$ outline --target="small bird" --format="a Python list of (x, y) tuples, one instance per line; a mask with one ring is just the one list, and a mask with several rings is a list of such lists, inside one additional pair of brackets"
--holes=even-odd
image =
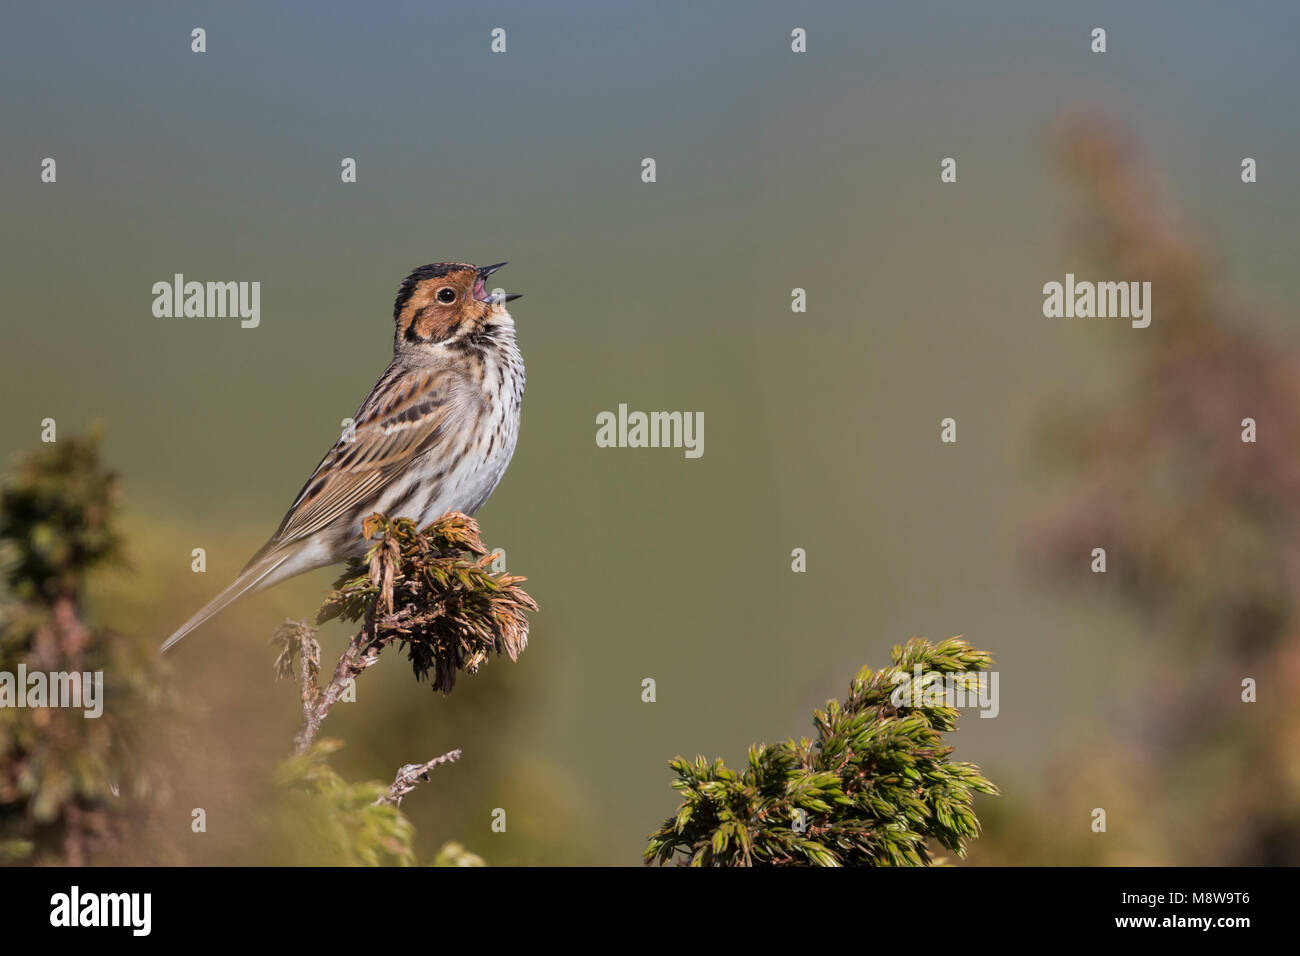
[(365, 553), (361, 521), (375, 511), (412, 519), (422, 526), (453, 510), (471, 514), (484, 504), (501, 479), (516, 447), (525, 374), (512, 317), (504, 305), (520, 294), (486, 291), (486, 279), (507, 263), (484, 266), (443, 262), (418, 267), (401, 283), (394, 306), (394, 357), (354, 416), (353, 424), (325, 455), (303, 487), (272, 537), (250, 560), (235, 581), (170, 636), (162, 646), (162, 652), (244, 594), (264, 589), (289, 577)]

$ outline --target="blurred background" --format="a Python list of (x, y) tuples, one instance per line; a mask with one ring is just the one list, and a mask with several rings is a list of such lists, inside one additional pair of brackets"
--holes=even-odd
[[(612, 10), (606, 3), (68, 5), (10, 10), (0, 44), (3, 317), (1, 449), (8, 460), (55, 418), (61, 438), (102, 422), (104, 461), (120, 475), (124, 564), (93, 578), (86, 616), (152, 645), (226, 584), (267, 536), (391, 355), (391, 302), (402, 277), (425, 261), (502, 261), (529, 373), (521, 437), (510, 472), (477, 519), (542, 607), (519, 663), (497, 659), (442, 698), (393, 658), (367, 673), (324, 731), (347, 742), (332, 763), (346, 778), (390, 780), (397, 767), (460, 746), (466, 755), (404, 801), (423, 858), (453, 838), (493, 864), (636, 864), (650, 830), (676, 806), (666, 759), (703, 752), (739, 764), (749, 743), (809, 733), (809, 713), (911, 635), (961, 635), (996, 654), (1002, 712), (990, 721), (968, 714), (952, 743), (1005, 793), (976, 803), (986, 828), (972, 863), (1295, 863), (1300, 861), (1300, 712), (1294, 702), (1300, 434), (1295, 376), (1299, 131), (1294, 121), (1296, 10), (1270, 4), (971, 4), (695, 3)], [(221, 848), (247, 824), (247, 799), (290, 746), (299, 710), (292, 686), (272, 683), (271, 631), (284, 617), (310, 618), (334, 577), (325, 569), (241, 602), (185, 641), (169, 659), (185, 741), (170, 758), (172, 797), (147, 820), (173, 860), (269, 859)], [(1043, 318), (1042, 285), (1065, 276), (1153, 281), (1153, 324)], [(704, 453), (595, 447), (596, 413), (628, 408), (704, 412)], [(180, 272), (189, 280), (261, 281), (261, 320), (154, 318), (151, 286)], [(328, 663), (348, 637), (337, 623), (322, 633)], [(193, 806), (213, 807), (206, 836), (189, 834)], [(958, 444), (940, 444), (939, 421), (957, 419)], [(1259, 704), (1240, 703), (1242, 678), (1258, 680)], [(1258, 444), (1239, 442), (1244, 416), (1259, 421)], [(1089, 572), (1093, 547), (1108, 548), (1107, 574)], [(42, 158), (57, 159), (57, 185), (39, 181)], [(1259, 183), (1242, 184), (1242, 158), (1258, 160)], [(790, 52), (792, 28), (807, 29), (808, 53)], [(340, 183), (342, 158), (357, 159), (358, 182)], [(1094, 807), (1108, 809), (1108, 833), (1090, 832)], [(943, 158), (957, 159), (957, 183), (939, 183)], [(1092, 28), (1107, 29), (1107, 53), (1090, 52)], [(807, 289), (807, 313), (790, 312), (792, 288)], [(207, 53), (190, 52), (192, 28), (207, 30)], [(507, 30), (507, 53), (489, 52), (494, 27)], [(791, 573), (794, 547), (807, 549), (807, 574)], [(641, 182), (642, 158), (656, 159), (657, 183)], [(207, 549), (207, 573), (189, 570), (195, 547)], [(508, 832), (491, 832), (496, 807), (508, 810)], [(657, 703), (640, 700), (645, 677), (657, 681)], [(169, 858), (141, 843), (139, 862)]]

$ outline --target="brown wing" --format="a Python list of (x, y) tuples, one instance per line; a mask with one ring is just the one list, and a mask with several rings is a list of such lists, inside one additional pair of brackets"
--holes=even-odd
[(392, 367), (382, 376), (356, 414), (352, 433), (341, 438), (324, 457), (302, 489), (271, 540), (259, 553), (311, 536), (366, 500), (377, 500), (385, 486), (417, 456), (458, 433), (457, 424), (473, 414), (476, 398), (461, 374), (447, 367), (408, 371)]

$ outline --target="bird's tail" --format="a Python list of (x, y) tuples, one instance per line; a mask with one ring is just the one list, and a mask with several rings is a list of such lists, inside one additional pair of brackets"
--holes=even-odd
[(160, 651), (164, 653), (189, 633), (225, 608), (246, 593), (255, 589), (291, 555), (285, 552), (268, 554), (260, 560), (254, 559), (236, 579), (233, 583), (196, 613), (167, 639), (161, 646)]

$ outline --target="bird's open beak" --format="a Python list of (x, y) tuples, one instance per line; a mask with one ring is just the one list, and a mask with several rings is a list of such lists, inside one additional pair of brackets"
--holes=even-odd
[(494, 305), (512, 301), (523, 296), (519, 293), (486, 293), (486, 279), (508, 263), (503, 262), (495, 264), (476, 268), (477, 277), (474, 288), (474, 297), (479, 300)]

